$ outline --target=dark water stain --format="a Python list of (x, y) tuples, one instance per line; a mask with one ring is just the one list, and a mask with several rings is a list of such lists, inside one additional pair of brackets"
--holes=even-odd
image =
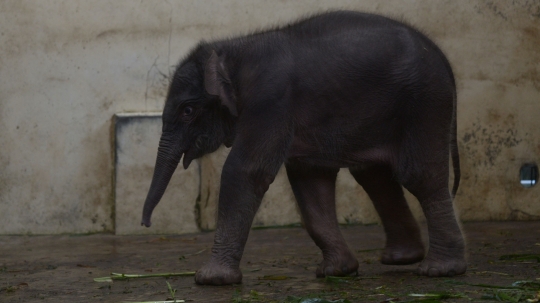
[(473, 158), (473, 166), (480, 166), (489, 167), (494, 166), (498, 158), (505, 149), (515, 147), (523, 141), (520, 131), (515, 127), (514, 115), (510, 114), (504, 115), (493, 109), (488, 112), (488, 123), (481, 123), (479, 120), (471, 125), (473, 126), (462, 134), (463, 147), (468, 157)]
[(496, 3), (494, 2), (496, 1), (486, 1), (486, 5), (488, 10), (489, 10), (497, 16), (505, 20), (506, 21), (508, 21), (508, 18), (505, 13), (503, 13)]
[(540, 18), (540, 2), (533, 0), (513, 0), (509, 1), (505, 0), (485, 0), (476, 5), (475, 6), (476, 12), (481, 14), (486, 11), (494, 15), (503, 20), (510, 22), (514, 20), (516, 14), (523, 15), (527, 15), (533, 18)]
[(536, 39), (540, 39), (540, 29), (536, 28), (538, 27), (529, 26), (524, 28), (523, 27), (522, 33), (528, 38)]

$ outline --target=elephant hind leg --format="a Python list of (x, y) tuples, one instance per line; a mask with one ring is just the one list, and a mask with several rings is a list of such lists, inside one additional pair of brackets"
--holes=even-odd
[(325, 168), (312, 166), (296, 162), (286, 163), (287, 174), (303, 218), (307, 231), (318, 247), (322, 250), (323, 256), (323, 260), (316, 272), (316, 277), (335, 276), (344, 276), (356, 273), (359, 265), (357, 260), (347, 245), (339, 229), (336, 212), (335, 203), (335, 185), (338, 169)]
[(415, 182), (407, 182), (403, 184), (411, 193), (417, 197), (422, 207), (427, 222), (429, 237), (429, 249), (427, 255), (419, 266), (417, 274), (429, 276), (452, 276), (465, 273), (467, 266), (465, 258), (465, 242), (454, 211), (452, 198), (448, 186), (448, 159), (445, 159), (436, 165), (424, 165), (425, 168), (424, 173), (416, 175), (412, 179)]
[(420, 230), (418, 225), (412, 214), (404, 196), (403, 190), (400, 184), (394, 178), (391, 168), (386, 165), (374, 165), (362, 170), (354, 168), (350, 169), (351, 174), (367, 193), (372, 201), (381, 219), (386, 235), (386, 243), (385, 248), (381, 256), (381, 264), (400, 265), (412, 264), (421, 261), (424, 257), (424, 246), (422, 242)]

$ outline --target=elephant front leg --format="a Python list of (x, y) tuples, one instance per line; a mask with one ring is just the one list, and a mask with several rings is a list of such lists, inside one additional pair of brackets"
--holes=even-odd
[(273, 181), (280, 167), (283, 163), (284, 152), (290, 140), (288, 136), (277, 137), (281, 140), (268, 141), (269, 136), (259, 135), (238, 138), (229, 155), (224, 165), (221, 177), (221, 181), (217, 219), (217, 225), (211, 258), (207, 264), (197, 271), (195, 278), (196, 284), (219, 285), (237, 284), (241, 282), (242, 276), (239, 266), (252, 222), (263, 197), (269, 186)]
[(335, 276), (343, 276), (356, 273), (359, 265), (357, 260), (347, 245), (339, 229), (336, 213), (335, 204), (335, 185), (337, 174), (340, 169), (334, 169), (310, 166), (295, 162), (286, 164), (288, 177), (300, 209), (302, 214), (307, 231), (318, 247), (322, 250), (323, 256), (323, 260), (316, 271), (316, 277)]
[(260, 172), (260, 174), (251, 175), (240, 165), (233, 163), (228, 158), (222, 173), (217, 220), (217, 225), (211, 257), (208, 263), (198, 270), (195, 276), (196, 284), (215, 285), (222, 285), (237, 284), (241, 282), (242, 276), (239, 265), (248, 236), (253, 219), (264, 194), (276, 174)]

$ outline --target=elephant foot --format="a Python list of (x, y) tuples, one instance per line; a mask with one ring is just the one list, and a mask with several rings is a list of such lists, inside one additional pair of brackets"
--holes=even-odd
[(316, 277), (320, 278), (328, 276), (347, 276), (357, 274), (359, 264), (357, 260), (351, 252), (347, 248), (344, 252), (336, 253), (332, 255), (326, 256), (319, 266), (316, 271)]
[(414, 243), (410, 243), (394, 245), (387, 245), (383, 252), (381, 256), (381, 263), (388, 265), (406, 265), (413, 264), (419, 262), (423, 260), (425, 253), (424, 246), (421, 241)]
[(196, 272), (195, 277), (195, 282), (200, 285), (214, 285), (218, 286), (223, 285), (240, 284), (242, 280), (242, 274), (239, 268), (231, 268), (227, 266), (220, 264), (216, 262), (209, 262)]
[(435, 253), (430, 251), (426, 257), (419, 266), (417, 270), (417, 274), (432, 277), (451, 277), (457, 275), (465, 274), (467, 268), (467, 264), (464, 257), (463, 249), (449, 249), (444, 253)]

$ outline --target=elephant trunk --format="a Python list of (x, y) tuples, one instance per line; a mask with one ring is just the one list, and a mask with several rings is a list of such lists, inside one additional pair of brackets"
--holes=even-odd
[(175, 151), (173, 142), (166, 135), (162, 135), (160, 140), (154, 173), (150, 188), (144, 204), (141, 226), (151, 227), (151, 216), (154, 209), (161, 199), (175, 170), (177, 167), (183, 152)]

